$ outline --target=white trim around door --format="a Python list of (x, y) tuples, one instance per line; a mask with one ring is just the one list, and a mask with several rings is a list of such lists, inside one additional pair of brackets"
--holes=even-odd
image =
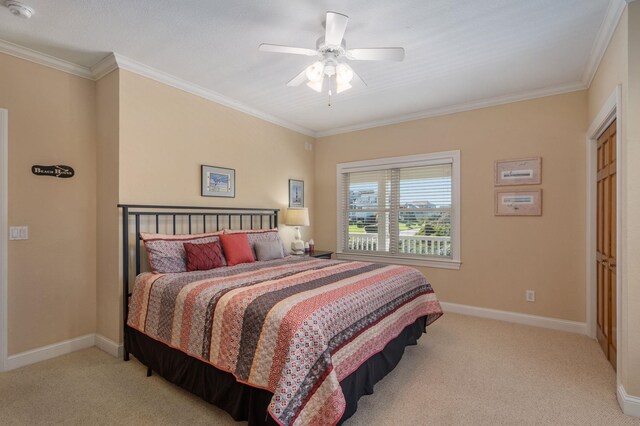
[[(622, 241), (624, 237), (620, 229), (623, 229), (621, 201), (625, 197), (624, 188), (621, 182), (624, 153), (622, 151), (622, 129), (621, 108), (622, 86), (618, 85), (602, 107), (600, 111), (591, 124), (587, 133), (587, 169), (586, 242), (586, 278), (587, 304), (586, 309), (587, 315), (588, 333), (590, 337), (596, 339), (597, 305), (597, 285), (595, 264), (596, 240), (596, 203), (597, 139), (612, 122), (616, 119), (616, 159), (617, 210), (616, 227), (616, 247), (617, 263), (616, 286), (616, 318), (617, 330), (616, 341), (620, 342), (622, 333), (621, 310), (622, 279), (626, 258)], [(621, 351), (617, 350), (617, 386), (621, 383), (620, 371)]]
[(0, 371), (4, 371), (7, 369), (8, 347), (7, 343), (8, 327), (8, 305), (7, 301), (8, 293), (8, 275), (7, 271), (8, 245), (8, 181), (8, 111), (5, 109), (0, 109)]

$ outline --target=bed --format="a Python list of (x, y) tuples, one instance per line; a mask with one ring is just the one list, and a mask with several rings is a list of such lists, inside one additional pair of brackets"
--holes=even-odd
[[(277, 239), (278, 211), (273, 209), (246, 209), (121, 205), (123, 213), (123, 257), (125, 361), (132, 354), (152, 371), (225, 410), (236, 420), (248, 420), (249, 424), (313, 425), (340, 424), (355, 413), (360, 396), (373, 393), (373, 385), (397, 365), (407, 345), (412, 345), (442, 313), (437, 297), (422, 274), (411, 267), (288, 256), (267, 260), (236, 263), (230, 250), (223, 266), (208, 270), (185, 271), (168, 267), (160, 272), (153, 270), (160, 256), (151, 259), (152, 271), (142, 271), (144, 253), (139, 236), (144, 235), (150, 251), (163, 226), (170, 228), (163, 247), (179, 247), (183, 241), (201, 238), (226, 244), (229, 235), (247, 234), (255, 258), (261, 240)], [(145, 235), (144, 226), (156, 233)]]

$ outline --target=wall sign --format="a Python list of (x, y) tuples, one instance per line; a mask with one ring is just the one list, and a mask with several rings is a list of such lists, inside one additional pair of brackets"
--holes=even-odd
[(304, 181), (300, 180), (289, 179), (289, 207), (300, 208), (304, 207)]
[(73, 168), (69, 166), (63, 165), (44, 166), (40, 165), (32, 165), (32, 173), (36, 175), (50, 176), (54, 177), (63, 178), (69, 178), (73, 177), (75, 173)]
[(542, 189), (532, 190), (516, 190), (498, 189), (495, 193), (495, 216), (542, 216)]
[(541, 183), (541, 157), (530, 158), (511, 160), (503, 160), (495, 162), (495, 186), (512, 185), (529, 185)]
[(201, 196), (226, 197), (235, 198), (235, 169), (226, 168), (203, 165), (201, 167)]

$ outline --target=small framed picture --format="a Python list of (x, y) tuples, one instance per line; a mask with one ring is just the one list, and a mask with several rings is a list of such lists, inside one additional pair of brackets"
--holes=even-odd
[(294, 207), (299, 208), (304, 207), (304, 181), (300, 180), (289, 179), (289, 207)]
[(514, 185), (526, 185), (541, 184), (541, 157), (530, 158), (511, 160), (503, 160), (495, 162), (495, 186)]
[(542, 190), (509, 190), (499, 189), (495, 191), (495, 216), (542, 216)]
[(213, 166), (201, 165), (201, 196), (222, 197), (226, 197), (235, 198), (235, 169), (217, 167)]

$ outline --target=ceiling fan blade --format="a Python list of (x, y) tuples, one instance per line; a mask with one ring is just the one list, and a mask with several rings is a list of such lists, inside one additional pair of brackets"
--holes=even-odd
[(345, 32), (348, 20), (348, 16), (339, 13), (327, 11), (326, 16), (326, 21), (325, 25), (326, 29), (325, 34), (325, 44), (335, 46), (340, 46)]
[(259, 50), (265, 52), (284, 53), (304, 55), (310, 56), (314, 56), (319, 53), (315, 50), (305, 48), (286, 46), (271, 44), (264, 43), (259, 46)]
[(367, 83), (362, 79), (360, 75), (351, 68), (351, 69), (353, 72), (354, 76), (354, 80), (360, 81), (363, 85), (368, 87)]
[(349, 49), (347, 52), (347, 58), (354, 60), (362, 60), (385, 61), (403, 61), (405, 54), (404, 48), (398, 47), (390, 47), (388, 48), (361, 48)]
[(304, 68), (299, 74), (289, 81), (286, 85), (290, 87), (293, 87), (298, 86), (307, 81), (308, 79), (306, 75), (306, 70), (308, 69)]

